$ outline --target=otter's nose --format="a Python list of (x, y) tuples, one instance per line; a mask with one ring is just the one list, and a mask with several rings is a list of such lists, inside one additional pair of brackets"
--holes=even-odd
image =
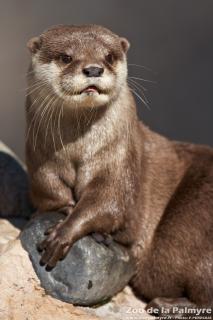
[(87, 67), (83, 69), (83, 73), (88, 77), (99, 77), (103, 74), (104, 70), (105, 69), (101, 67), (91, 66), (89, 67)]

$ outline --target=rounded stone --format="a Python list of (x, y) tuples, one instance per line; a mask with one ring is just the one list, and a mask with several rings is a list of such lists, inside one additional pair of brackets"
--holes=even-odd
[(12, 217), (17, 216), (26, 218), (30, 216), (33, 210), (29, 197), (29, 193), (28, 178), (24, 166), (19, 159), (15, 156), (13, 152), (8, 148), (0, 141), (0, 204), (0, 217)]
[(32, 219), (22, 232), (20, 236), (21, 241), (24, 248), (28, 253), (36, 273), (40, 281), (42, 286), (48, 294), (63, 301), (77, 305), (88, 306), (101, 304), (123, 289), (128, 284), (134, 273), (134, 267), (133, 260), (126, 249), (113, 241), (107, 245), (96, 242), (92, 236), (86, 236), (75, 243), (64, 260), (58, 262), (54, 269), (47, 271), (44, 267), (40, 265), (40, 254), (37, 250), (37, 244), (41, 242), (44, 238), (44, 233), (47, 228), (52, 226), (64, 216), (58, 213), (50, 212), (39, 215)]

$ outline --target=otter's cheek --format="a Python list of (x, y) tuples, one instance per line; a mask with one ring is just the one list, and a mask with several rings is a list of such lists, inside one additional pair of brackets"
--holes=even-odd
[(41, 81), (44, 81), (44, 83), (48, 83), (50, 85), (54, 87), (58, 82), (59, 76), (60, 78), (61, 71), (60, 69), (54, 61), (53, 61), (49, 63), (43, 63), (39, 62), (39, 56), (35, 56), (33, 60), (34, 70), (36, 78), (37, 79)]

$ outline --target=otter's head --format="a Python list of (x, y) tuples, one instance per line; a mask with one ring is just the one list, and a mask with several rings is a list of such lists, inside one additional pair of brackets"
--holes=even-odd
[(121, 89), (126, 84), (127, 72), (126, 53), (129, 47), (129, 43), (125, 38), (121, 38), (110, 31), (100, 26), (91, 25), (85, 26), (65, 26), (59, 25), (44, 32), (41, 36), (31, 39), (28, 43), (28, 47), (32, 55), (32, 75), (33, 81), (47, 87), (50, 92), (64, 100), (70, 105), (86, 107), (95, 106), (95, 107), (108, 104), (117, 97)]

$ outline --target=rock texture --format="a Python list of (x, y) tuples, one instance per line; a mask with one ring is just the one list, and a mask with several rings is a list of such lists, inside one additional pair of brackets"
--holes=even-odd
[(62, 214), (52, 212), (39, 215), (31, 221), (24, 230), (20, 237), (23, 247), (28, 251), (31, 261), (45, 291), (54, 297), (73, 304), (87, 306), (100, 304), (112, 297), (125, 287), (134, 273), (134, 268), (133, 261), (126, 250), (114, 242), (112, 242), (107, 246), (102, 243), (97, 243), (90, 235), (84, 238), (75, 243), (64, 260), (59, 262), (55, 268), (50, 271), (46, 271), (46, 269), (39, 264), (40, 258), (37, 248), (37, 244), (41, 242), (44, 238), (44, 231), (56, 223), (64, 217)]
[(4, 144), (0, 142), (0, 216), (5, 217), (14, 216), (18, 216), (29, 217), (32, 211), (32, 207), (29, 200), (28, 191), (28, 179), (24, 167), (18, 159)]
[(20, 233), (19, 229), (18, 229), (11, 224), (8, 220), (0, 219), (0, 255), (2, 255), (5, 250), (6, 250), (8, 242), (13, 240), (18, 237), (19, 233)]
[(19, 233), (19, 230), (6, 220), (0, 219), (0, 307), (0, 320), (46, 320), (96, 320), (100, 319), (105, 320), (137, 320), (148, 319), (148, 315), (144, 311), (144, 304), (136, 298), (128, 287), (116, 296), (108, 303), (97, 308), (89, 308), (75, 307), (72, 305), (53, 298), (45, 293), (44, 289), (41, 288), (39, 280), (33, 268), (27, 253), (23, 248), (19, 240), (14, 240)]
[(94, 320), (98, 318), (94, 315), (90, 315), (80, 309), (78, 309), (69, 304), (63, 303), (45, 294), (44, 290), (40, 287), (39, 282), (35, 274), (27, 254), (22, 247), (20, 241), (16, 240), (15, 242), (10, 242), (6, 250), (0, 257), (0, 272), (1, 276), (0, 281), (0, 320), (51, 320), (55, 319), (72, 320), (80, 319), (85, 320)]

